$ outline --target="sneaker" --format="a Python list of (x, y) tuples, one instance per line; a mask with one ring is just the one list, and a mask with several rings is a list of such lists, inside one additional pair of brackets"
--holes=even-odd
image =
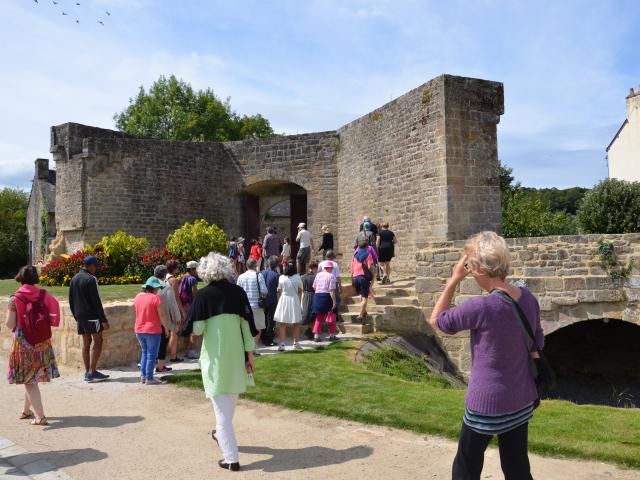
[(101, 373), (97, 371), (88, 374), (88, 380), (86, 380), (90, 383), (95, 383), (102, 382), (108, 379), (110, 375), (106, 375)]
[(171, 364), (172, 363), (179, 363), (185, 361), (181, 358), (178, 357), (174, 358), (173, 358), (169, 360)]
[(89, 380), (89, 372), (85, 372), (84, 377), (84, 381), (88, 382)]
[(315, 334), (313, 340), (313, 341), (317, 343), (322, 341), (320, 336), (319, 334)]
[(283, 343), (279, 345), (278, 350), (280, 352), (284, 352), (285, 350), (285, 344)]
[(156, 368), (156, 373), (166, 373), (172, 371), (172, 368), (166, 366), (162, 368)]
[(145, 385), (160, 385), (165, 384), (165, 382), (155, 378), (152, 378), (154, 379), (146, 380)]
[(337, 336), (336, 335), (332, 335), (329, 337), (329, 341), (332, 342), (334, 342), (338, 340)]
[(294, 342), (293, 345), (293, 349), (296, 350), (301, 350), (302, 348), (302, 347), (298, 342)]

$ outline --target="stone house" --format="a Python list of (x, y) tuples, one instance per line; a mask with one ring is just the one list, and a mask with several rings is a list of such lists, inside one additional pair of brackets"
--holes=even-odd
[(629, 181), (640, 181), (640, 87), (637, 94), (632, 87), (629, 94), (626, 98), (626, 118), (612, 140), (607, 148), (608, 170), (609, 177)]
[(55, 209), (56, 203), (56, 171), (49, 169), (49, 160), (40, 158), (35, 160), (35, 169), (27, 212), (27, 223), (29, 247), (29, 263), (33, 264), (39, 260), (44, 260), (49, 245), (56, 235)]

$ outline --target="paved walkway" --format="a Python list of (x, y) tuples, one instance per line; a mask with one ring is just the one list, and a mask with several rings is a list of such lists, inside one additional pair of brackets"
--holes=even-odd
[[(215, 465), (220, 455), (209, 435), (214, 423), (211, 405), (200, 392), (168, 385), (143, 386), (138, 383), (138, 371), (133, 368), (110, 371), (111, 381), (98, 384), (87, 384), (81, 380), (81, 371), (62, 369), (63, 377), (42, 387), (46, 411), (50, 421), (49, 427), (35, 427), (17, 419), (21, 406), (23, 388), (0, 382), (0, 437), (0, 478), (66, 478), (100, 480), (154, 479), (167, 478), (192, 480), (230, 477), (241, 479), (360, 479), (375, 480), (427, 478), (444, 480), (450, 478), (450, 465), (456, 449), (456, 443), (442, 439), (384, 427), (372, 426), (241, 400), (234, 422), (240, 445), (242, 470), (238, 475), (222, 471)], [(640, 472), (621, 470), (608, 464), (544, 458), (531, 455), (534, 478), (549, 480), (640, 480)], [(488, 449), (483, 479), (502, 479), (496, 449)], [(0, 358), (0, 371), (5, 371), (7, 361)], [(193, 364), (180, 364), (179, 369), (193, 368)]]

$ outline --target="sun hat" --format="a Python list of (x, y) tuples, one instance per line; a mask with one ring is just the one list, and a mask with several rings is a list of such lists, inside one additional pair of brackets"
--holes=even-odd
[(331, 261), (328, 260), (323, 262), (323, 268), (324, 270), (328, 269), (332, 269), (335, 268), (335, 263), (332, 261)]
[(187, 269), (191, 269), (198, 268), (199, 265), (197, 261), (189, 261), (188, 263), (187, 261), (186, 267)]
[(237, 242), (240, 243), (244, 242), (245, 240), (245, 238), (241, 236), (239, 238), (238, 236)]
[(157, 265), (154, 269), (154, 276), (161, 279), (165, 277), (168, 272), (167, 266), (163, 265)]
[(307, 223), (301, 222), (299, 223), (297, 228), (306, 228), (306, 224)]
[(165, 285), (156, 277), (152, 276), (147, 279), (147, 281), (142, 286), (142, 288), (145, 288), (150, 287), (155, 289), (156, 288), (162, 289)]
[(91, 256), (86, 256), (83, 261), (84, 265), (98, 265), (98, 260), (96, 256)]

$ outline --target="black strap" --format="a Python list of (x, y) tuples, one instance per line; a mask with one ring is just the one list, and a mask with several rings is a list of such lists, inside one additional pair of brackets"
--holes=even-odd
[(498, 289), (493, 289), (491, 293), (502, 297), (506, 299), (510, 302), (516, 313), (519, 319), (524, 330), (530, 339), (532, 345), (539, 354), (540, 352), (538, 347), (530, 324), (525, 314), (517, 302), (506, 292), (502, 290)]

